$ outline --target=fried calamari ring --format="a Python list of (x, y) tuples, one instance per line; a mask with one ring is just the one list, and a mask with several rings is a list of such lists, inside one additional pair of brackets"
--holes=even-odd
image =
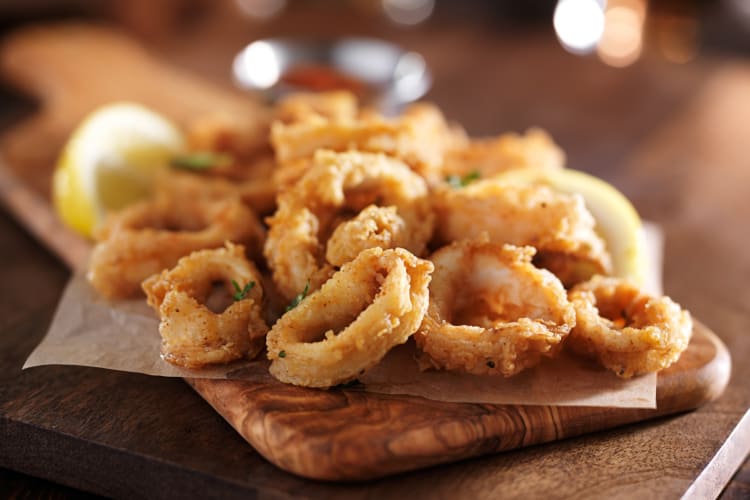
[(419, 327), (428, 305), (428, 287), (433, 266), (429, 261), (419, 259), (405, 250), (372, 248), (364, 251), (353, 261), (349, 262), (317, 291), (313, 293), (279, 319), (267, 336), (268, 357), (272, 360), (270, 373), (282, 382), (309, 387), (327, 387), (350, 381), (379, 362), (392, 347), (404, 343)]
[(399, 158), (424, 177), (437, 181), (440, 177), (439, 171), (445, 151), (465, 142), (465, 134), (449, 125), (438, 108), (429, 104), (419, 103), (411, 106), (397, 119), (391, 120), (372, 113), (355, 120), (332, 120), (317, 116), (313, 116), (301, 121), (288, 124), (278, 121), (273, 123), (271, 129), (271, 142), (276, 153), (277, 161), (282, 165), (304, 158), (310, 158), (319, 148), (338, 151), (357, 150), (367, 152), (381, 152)]
[(442, 171), (444, 175), (454, 175), (463, 176), (472, 172), (477, 172), (481, 178), (486, 179), (505, 171), (518, 168), (554, 169), (563, 167), (565, 162), (565, 154), (544, 130), (536, 128), (532, 128), (522, 135), (511, 133), (506, 133), (494, 138), (472, 140), (464, 146), (447, 152), (445, 156)]
[(548, 271), (536, 268), (531, 264), (534, 248), (495, 244), (484, 241), (461, 241), (440, 249), (431, 256), (435, 269), (430, 287), (430, 303), (427, 315), (415, 337), (418, 347), (424, 352), (419, 364), (424, 368), (434, 368), (476, 374), (499, 374), (508, 377), (537, 364), (543, 356), (552, 357), (559, 351), (561, 343), (575, 324), (575, 313), (559, 280)]
[(172, 198), (179, 198), (193, 202), (198, 199), (209, 199), (218, 200), (231, 197), (239, 197), (243, 203), (259, 214), (270, 214), (276, 209), (276, 203), (277, 187), (274, 179), (275, 163), (271, 156), (262, 156), (247, 165), (232, 165), (227, 168), (212, 168), (207, 172), (191, 172), (172, 169), (156, 175), (154, 190), (158, 194), (162, 194)]
[[(162, 337), (161, 351), (163, 358), (173, 364), (188, 368), (200, 368), (206, 365), (226, 363), (243, 358), (254, 358), (262, 349), (268, 328), (262, 316), (263, 291), (259, 274), (254, 265), (245, 258), (243, 246), (227, 243), (225, 248), (196, 251), (181, 259), (173, 269), (164, 271), (145, 280), (142, 285), (148, 302), (161, 317), (159, 331)], [(213, 284), (218, 281), (222, 283), (230, 296), (234, 295), (235, 301), (220, 313), (214, 312), (205, 304), (213, 288)]]
[(432, 235), (434, 220), (425, 181), (400, 161), (381, 154), (351, 152), (347, 153), (336, 153), (329, 151), (319, 151), (315, 156), (315, 164), (294, 187), (279, 196), (277, 212), (267, 220), (270, 228), (264, 251), (276, 285), (287, 299), (291, 299), (309, 283), (312, 290), (316, 289), (330, 277), (334, 270), (332, 264), (339, 265), (357, 254), (332, 251), (333, 262), (325, 262), (325, 244), (329, 236), (349, 217), (367, 208), (368, 212), (339, 233), (345, 241), (353, 241), (355, 226), (367, 215), (379, 216), (379, 212), (370, 205), (395, 207), (396, 215), (404, 223), (389, 226), (389, 238), (377, 241), (373, 238), (361, 239), (357, 244), (357, 253), (367, 246), (368, 241), (373, 244), (389, 243), (403, 247), (417, 255), (422, 255)]
[(253, 116), (240, 116), (222, 112), (204, 114), (196, 117), (187, 124), (186, 131), (187, 140), (192, 151), (217, 151), (230, 153), (236, 158), (244, 161), (255, 157), (269, 148), (268, 135), (272, 114), (264, 111), (262, 115), (257, 114)]
[(265, 231), (254, 213), (236, 198), (221, 200), (189, 199), (175, 199), (168, 197), (158, 197), (154, 199), (137, 203), (110, 217), (98, 234), (101, 241), (95, 246), (90, 260), (88, 278), (92, 285), (104, 296), (110, 299), (127, 298), (137, 293), (144, 279), (176, 264), (180, 257), (187, 255), (196, 250), (221, 247), (226, 240), (246, 244), (257, 250), (262, 244)]
[(465, 239), (473, 239), (486, 232), (491, 242), (534, 246), (538, 251), (535, 261), (555, 274), (568, 286), (584, 281), (597, 273), (606, 274), (611, 271), (611, 259), (602, 240), (595, 231), (595, 220), (586, 207), (582, 196), (559, 193), (545, 186), (534, 185), (526, 186), (511, 185), (496, 179), (488, 179), (478, 181), (458, 189), (443, 188), (437, 191), (435, 197), (435, 209), (440, 223), (437, 227), (437, 234), (440, 244)]
[(578, 285), (570, 291), (569, 296), (576, 310), (577, 322), (566, 344), (576, 352), (593, 358), (620, 377), (626, 378), (663, 369), (674, 363), (689, 344), (693, 328), (691, 315), (668, 297), (650, 297), (628, 282), (616, 278), (596, 276), (589, 281)]

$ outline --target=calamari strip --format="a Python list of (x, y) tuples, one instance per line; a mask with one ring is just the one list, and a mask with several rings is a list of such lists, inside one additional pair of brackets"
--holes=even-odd
[(460, 241), (439, 250), (431, 256), (435, 269), (430, 287), (430, 305), (422, 325), (414, 337), (423, 353), (420, 363), (423, 369), (432, 368), (469, 373), (511, 376), (537, 364), (543, 356), (552, 357), (559, 351), (561, 343), (575, 324), (575, 313), (559, 280), (548, 271), (536, 268), (531, 264), (534, 248), (493, 244), (486, 241)]
[(650, 297), (628, 282), (616, 278), (597, 276), (589, 281), (576, 286), (568, 294), (576, 310), (577, 322), (566, 344), (576, 352), (592, 357), (620, 377), (626, 378), (663, 369), (674, 363), (688, 346), (693, 328), (691, 315), (668, 297)]
[(268, 357), (272, 360), (270, 373), (282, 382), (309, 387), (328, 387), (355, 379), (359, 375), (379, 362), (391, 348), (405, 342), (419, 327), (428, 305), (428, 287), (433, 266), (429, 261), (419, 259), (405, 250), (372, 248), (364, 251), (353, 261), (348, 263), (318, 290), (302, 301), (278, 320), (267, 336)]

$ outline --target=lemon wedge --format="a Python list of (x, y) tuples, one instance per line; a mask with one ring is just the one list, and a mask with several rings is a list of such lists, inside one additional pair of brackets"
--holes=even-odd
[(170, 159), (185, 150), (185, 140), (179, 129), (166, 118), (138, 104), (124, 102), (111, 104), (97, 109), (86, 118), (71, 135), (58, 160), (53, 178), (52, 195), (55, 208), (64, 223), (84, 236), (90, 237), (94, 229), (103, 219), (108, 211), (116, 210), (150, 194), (155, 174), (161, 169), (167, 166)]
[(523, 185), (534, 184), (544, 184), (559, 192), (571, 194), (576, 193), (580, 194), (596, 222), (596, 230), (604, 240), (612, 258), (613, 275), (630, 279), (640, 286), (645, 284), (648, 272), (648, 266), (645, 236), (642, 223), (636, 210), (626, 197), (610, 184), (598, 178), (577, 170), (567, 169), (518, 169), (508, 171), (498, 176), (504, 181)]

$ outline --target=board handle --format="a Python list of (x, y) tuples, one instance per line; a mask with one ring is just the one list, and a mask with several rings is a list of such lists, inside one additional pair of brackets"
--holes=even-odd
[(25, 228), (65, 263), (71, 270), (80, 270), (86, 265), (91, 248), (90, 243), (75, 234), (65, 227), (50, 206), (49, 202), (36, 193), (26, 187), (12, 172), (5, 164), (3, 159), (0, 155), (0, 199), (9, 211), (24, 221)]

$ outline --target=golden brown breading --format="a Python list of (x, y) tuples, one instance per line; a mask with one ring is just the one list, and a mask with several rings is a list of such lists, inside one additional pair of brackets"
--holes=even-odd
[[(144, 281), (142, 286), (147, 296), (148, 302), (161, 317), (159, 331), (162, 337), (161, 351), (163, 358), (173, 364), (189, 368), (199, 368), (211, 364), (227, 363), (242, 358), (253, 358), (262, 350), (268, 328), (263, 318), (263, 290), (259, 273), (253, 264), (245, 258), (243, 246), (227, 243), (224, 248), (197, 251), (180, 259), (175, 267), (152, 276)], [(230, 297), (234, 295), (234, 301), (221, 312), (214, 312), (205, 304), (215, 281), (220, 281)]]
[(592, 357), (621, 377), (626, 378), (663, 369), (674, 363), (689, 344), (693, 328), (691, 315), (668, 297), (650, 297), (628, 282), (616, 278), (597, 276), (589, 281), (576, 286), (568, 294), (576, 310), (577, 323), (570, 336), (567, 345), (577, 352)]
[(548, 271), (536, 268), (531, 263), (534, 248), (493, 244), (486, 241), (460, 241), (439, 250), (431, 256), (435, 269), (430, 287), (430, 303), (427, 315), (415, 338), (423, 354), (421, 361), (422, 368), (433, 368), (477, 374), (499, 374), (509, 377), (537, 364), (543, 356), (552, 357), (559, 351), (562, 342), (575, 324), (574, 311), (559, 280)]
[(328, 387), (350, 381), (379, 362), (392, 347), (404, 343), (418, 328), (424, 316), (428, 302), (428, 287), (433, 266), (429, 261), (419, 259), (405, 250), (372, 248), (361, 252), (354, 261), (348, 263), (318, 290), (305, 299), (279, 319), (267, 336), (268, 357), (272, 360), (270, 371), (272, 375), (283, 382), (310, 387)]

